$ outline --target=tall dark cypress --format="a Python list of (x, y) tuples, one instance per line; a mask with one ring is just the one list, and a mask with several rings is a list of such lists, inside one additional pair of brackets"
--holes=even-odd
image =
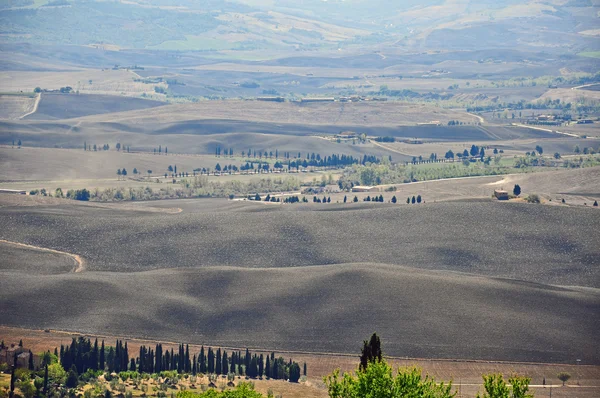
[(259, 377), (262, 377), (264, 373), (264, 358), (263, 354), (260, 354), (258, 365), (258, 373)]
[(171, 356), (171, 361), (170, 370), (176, 370), (176, 359), (174, 355), (173, 349), (172, 347), (170, 352)]
[(208, 350), (208, 373), (211, 374), (215, 372), (215, 362), (214, 353), (211, 347), (209, 347)]
[(30, 349), (29, 352), (29, 359), (28, 366), (30, 371), (33, 371), (34, 369), (34, 365), (33, 354)]
[(206, 362), (204, 347), (203, 345), (201, 348), (199, 360), (199, 369), (200, 373), (205, 374), (207, 373)]
[(227, 375), (229, 370), (228, 359), (227, 354), (225, 350), (223, 350), (222, 363), (222, 370), (221, 374), (223, 374)]
[(146, 371), (145, 368), (145, 354), (144, 356), (145, 347), (142, 345), (141, 344), (139, 351), (139, 363), (138, 368), (139, 366), (139, 372), (142, 373)]
[(162, 347), (161, 343), (156, 345), (155, 362), (154, 371), (159, 374), (162, 370)]
[(98, 366), (99, 352), (98, 341), (96, 337), (94, 344), (93, 350), (90, 359), (90, 368), (95, 371), (98, 370)]
[(197, 359), (195, 354), (193, 355), (192, 368), (192, 374), (195, 376), (197, 373)]
[(189, 351), (189, 346), (190, 345), (186, 344), (185, 351), (185, 373), (190, 373), (191, 371), (191, 365)]
[(45, 367), (44, 376), (43, 389), (44, 395), (48, 396), (48, 376), (49, 378), (48, 371), (48, 365), (46, 362)]
[(121, 367), (126, 370), (129, 361), (128, 348), (127, 342), (125, 342), (125, 344), (123, 352), (123, 356), (121, 362)]
[(219, 347), (216, 354), (216, 360), (215, 373), (218, 375), (220, 375), (222, 370), (222, 363), (221, 350)]
[(104, 340), (102, 340), (99, 356), (99, 370), (104, 371), (105, 369), (105, 349)]
[(266, 378), (270, 378), (271, 376), (271, 369), (270, 362), (270, 358), (267, 354), (266, 360), (265, 371), (265, 376)]

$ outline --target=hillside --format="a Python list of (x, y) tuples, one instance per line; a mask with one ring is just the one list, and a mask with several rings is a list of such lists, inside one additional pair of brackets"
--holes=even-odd
[(24, 118), (28, 120), (42, 120), (67, 119), (93, 115), (142, 109), (147, 109), (164, 105), (162, 102), (135, 98), (126, 98), (114, 96), (102, 95), (89, 95), (81, 94), (77, 95), (63, 94), (42, 94), (37, 110)]

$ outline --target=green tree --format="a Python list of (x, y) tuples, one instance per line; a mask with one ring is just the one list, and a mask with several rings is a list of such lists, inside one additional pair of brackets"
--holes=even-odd
[(391, 200), (391, 202), (395, 204), (396, 202), (397, 204), (397, 200), (396, 196), (393, 196)]
[(526, 377), (514, 376), (509, 379), (510, 387), (504, 380), (502, 374), (491, 374), (483, 376), (485, 392), (481, 396), (478, 392), (477, 398), (532, 398), (533, 394), (528, 394), (529, 386), (531, 379)]
[(555, 152), (557, 153), (554, 153), (554, 158), (558, 160), (559, 158), (560, 160), (561, 156), (559, 152)]
[(65, 384), (67, 388), (74, 388), (77, 386), (78, 382), (78, 374), (75, 365), (72, 365), (72, 366), (68, 373)]
[(417, 198), (417, 203), (421, 203), (422, 202), (422, 198), (421, 195), (418, 195)]
[(539, 145), (538, 144), (535, 148), (536, 152), (539, 153), (540, 157), (543, 153), (543, 148)]
[(452, 385), (443, 383), (438, 384), (430, 376), (421, 377), (421, 370), (416, 368), (408, 369), (399, 369), (394, 377), (392, 367), (384, 360), (371, 363), (366, 369), (357, 369), (356, 376), (346, 373), (341, 377), (338, 369), (324, 379), (328, 389), (329, 397), (334, 398), (402, 398), (406, 397), (433, 398), (450, 398), (455, 397), (456, 393), (451, 393)]
[(563, 386), (564, 386), (567, 381), (571, 378), (571, 375), (569, 373), (565, 372), (562, 372), (558, 373), (557, 377), (561, 382), (562, 380)]
[(520, 185), (516, 184), (515, 185), (513, 189), (513, 193), (515, 196), (519, 196), (521, 193), (521, 189)]
[(356, 202), (354, 203), (358, 202), (358, 198), (356, 195), (353, 200), (353, 202)]

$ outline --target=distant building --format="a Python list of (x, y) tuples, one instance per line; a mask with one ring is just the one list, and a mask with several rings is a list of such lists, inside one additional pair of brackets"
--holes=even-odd
[(331, 97), (317, 97), (313, 98), (303, 98), (302, 97), (301, 102), (334, 102), (335, 100), (335, 98)]
[(376, 187), (370, 186), (362, 186), (359, 185), (352, 187), (352, 192), (377, 192), (380, 190)]
[(277, 102), (285, 102), (285, 98), (281, 97), (257, 97), (256, 100), (258, 101)]
[(509, 195), (507, 191), (501, 190), (494, 190), (494, 196), (499, 200), (507, 200), (509, 199)]
[(336, 135), (335, 138), (346, 139), (353, 139), (357, 137), (358, 135), (357, 133), (349, 131), (344, 131), (346, 132), (341, 132), (341, 133)]

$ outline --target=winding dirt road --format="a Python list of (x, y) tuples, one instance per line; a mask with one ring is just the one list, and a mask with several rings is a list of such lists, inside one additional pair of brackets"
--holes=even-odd
[(65, 255), (71, 258), (75, 261), (75, 267), (72, 272), (78, 273), (83, 271), (85, 267), (85, 263), (83, 259), (78, 255), (52, 249), (36, 246), (15, 242), (0, 239), (0, 243), (3, 243), (20, 247), (46, 252), (57, 254)]

